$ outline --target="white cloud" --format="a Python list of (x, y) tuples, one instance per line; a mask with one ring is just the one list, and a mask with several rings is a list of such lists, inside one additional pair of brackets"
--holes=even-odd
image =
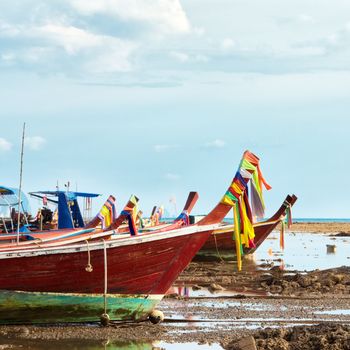
[(1, 53), (1, 58), (3, 61), (10, 62), (14, 60), (15, 58), (15, 56), (13, 52), (6, 52), (2, 54)]
[(171, 173), (166, 173), (165, 176), (165, 178), (169, 180), (174, 181), (178, 180), (181, 177), (177, 174)]
[(6, 21), (0, 21), (0, 34), (1, 36), (5, 36), (10, 37), (18, 35), (20, 32), (20, 30), (15, 26), (5, 22)]
[(176, 52), (172, 51), (171, 53), (170, 51), (170, 56), (174, 58), (179, 61), (179, 62), (184, 63), (189, 61), (189, 56), (186, 54), (182, 52)]
[(226, 50), (231, 49), (234, 47), (235, 47), (235, 42), (230, 38), (227, 38), (223, 39), (223, 40), (221, 44), (222, 49)]
[(46, 139), (40, 136), (34, 136), (32, 137), (26, 137), (24, 142), (25, 146), (32, 150), (40, 150), (46, 143)]
[(195, 27), (194, 29), (193, 27), (193, 32), (198, 36), (200, 37), (204, 35), (206, 31), (205, 30), (203, 27)]
[(307, 14), (299, 14), (297, 17), (297, 18), (300, 22), (309, 23), (314, 23), (315, 21), (313, 17)]
[(178, 145), (174, 145), (160, 144), (156, 144), (158, 145), (154, 145), (153, 147), (155, 151), (156, 152), (158, 153), (165, 152), (172, 149), (180, 147)]
[[(93, 73), (110, 72), (123, 72), (131, 70), (130, 55), (135, 50), (137, 45), (130, 41), (121, 39), (106, 35), (99, 35), (80, 28), (62, 23), (50, 23), (40, 26), (18, 26), (16, 31), (11, 31), (11, 36), (20, 39), (27, 39), (34, 40), (41, 46), (31, 47), (24, 47), (18, 52), (10, 52), (2, 54), (1, 59), (6, 62), (13, 62), (17, 60), (21, 62), (34, 63), (44, 62), (46, 66), (48, 60), (56, 56), (59, 61), (59, 50), (69, 56), (79, 56), (80, 66), (89, 72)], [(2, 35), (7, 37), (8, 33), (2, 33)], [(10, 24), (5, 27), (10, 29)]]
[(220, 139), (215, 139), (215, 140), (206, 144), (206, 147), (211, 148), (222, 148), (226, 145), (225, 141), (224, 141)]
[(135, 47), (134, 45), (121, 42), (118, 44), (114, 45), (114, 47), (110, 47), (107, 52), (97, 54), (95, 58), (88, 61), (84, 66), (87, 71), (94, 73), (123, 72), (127, 72), (132, 70), (133, 66), (130, 60), (130, 54), (134, 51)]
[(155, 0), (151, 1), (147, 0), (72, 0), (71, 5), (83, 15), (87, 15), (102, 14), (110, 16), (115, 16), (122, 19), (127, 20), (142, 21), (147, 22), (153, 25), (160, 26), (166, 31), (177, 32), (181, 32), (185, 33), (190, 31), (190, 24), (179, 0)]
[(75, 54), (82, 50), (86, 48), (90, 48), (102, 45), (104, 41), (108, 41), (108, 38), (90, 33), (82, 29), (72, 26), (66, 26), (62, 24), (53, 24), (51, 23), (43, 26), (30, 28), (26, 35), (29, 36), (37, 37), (50, 40), (49, 42), (63, 47), (65, 51), (69, 54)]
[(181, 52), (174, 51), (170, 52), (170, 56), (175, 59), (181, 63), (194, 62), (208, 62), (209, 60), (210, 59), (206, 56), (201, 54), (189, 55), (185, 53)]
[(209, 61), (209, 57), (205, 55), (199, 54), (195, 55), (194, 54), (193, 60), (196, 62), (207, 62)]
[(0, 151), (4, 151), (3, 152), (11, 150), (12, 146), (12, 144), (8, 141), (5, 139), (1, 137), (0, 138)]

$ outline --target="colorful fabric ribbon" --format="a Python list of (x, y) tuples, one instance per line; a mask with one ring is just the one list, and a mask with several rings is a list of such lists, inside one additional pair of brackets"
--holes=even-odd
[(189, 220), (189, 216), (187, 210), (183, 210), (181, 214), (177, 217), (175, 221), (179, 221), (182, 220), (185, 226), (188, 226), (190, 224)]
[(284, 242), (285, 230), (286, 225), (289, 230), (292, 226), (292, 212), (290, 203), (286, 202), (284, 204), (286, 208), (285, 211), (285, 219), (282, 219), (281, 221), (280, 240), (280, 249), (283, 250), (284, 250), (285, 244)]
[(153, 215), (151, 216), (151, 220), (152, 226), (156, 226), (160, 224), (159, 223), (164, 213), (164, 209), (163, 205), (162, 205), (158, 207)]
[(138, 231), (136, 227), (135, 222), (133, 218), (133, 213), (127, 210), (123, 210), (120, 214), (121, 216), (125, 216), (126, 220), (127, 219), (129, 230), (131, 236), (134, 236), (138, 234)]
[(285, 231), (285, 223), (282, 219), (281, 223), (280, 238), (280, 248), (283, 252), (285, 245), (284, 241)]
[(97, 215), (101, 222), (102, 229), (104, 229), (110, 226), (112, 222), (116, 219), (116, 212), (115, 199), (111, 194), (108, 199), (106, 201), (99, 213)]
[[(253, 222), (253, 217), (263, 217), (265, 207), (262, 190), (263, 190), (263, 185), (268, 191), (272, 187), (267, 183), (262, 174), (259, 163), (259, 158), (249, 151), (245, 151), (238, 169), (232, 182), (221, 201), (221, 203), (232, 206), (234, 213), (234, 233), (236, 244), (236, 252), (238, 264), (238, 269), (241, 270), (241, 257), (243, 254), (243, 246), (250, 248), (255, 247), (254, 240), (255, 235), (254, 231)], [(250, 200), (251, 204), (249, 203), (248, 182), (251, 181)]]
[(286, 223), (289, 230), (292, 226), (292, 213), (291, 206), (289, 203), (286, 209)]

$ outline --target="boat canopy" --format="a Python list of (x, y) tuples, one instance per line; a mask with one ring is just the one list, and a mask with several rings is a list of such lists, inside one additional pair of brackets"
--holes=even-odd
[(0, 194), (3, 195), (12, 195), (16, 193), (11, 189), (3, 186), (0, 186)]
[[(18, 196), (18, 190), (9, 188), (4, 186), (0, 186), (0, 206), (8, 207), (13, 206), (17, 206), (18, 204), (19, 199)], [(23, 196), (23, 191), (22, 194)]]
[[(67, 199), (67, 200), (72, 201), (76, 200), (78, 197), (87, 198), (94, 198), (99, 196), (102, 194), (89, 193), (83, 192), (65, 191), (61, 191), (58, 190), (54, 191), (42, 191), (30, 192), (29, 194), (34, 197), (43, 199), (45, 197), (55, 197), (59, 198), (63, 193)], [(58, 200), (54, 200), (51, 198), (47, 198), (49, 202), (58, 203)]]
[(92, 198), (100, 196), (100, 194), (88, 193), (83, 192), (65, 191), (61, 191), (58, 190), (54, 191), (44, 191), (30, 192), (29, 194), (33, 197), (42, 199), (46, 198), (45, 199), (49, 202), (57, 204), (58, 208), (58, 229), (83, 227), (85, 226), (84, 222), (78, 202), (78, 197), (85, 198)]

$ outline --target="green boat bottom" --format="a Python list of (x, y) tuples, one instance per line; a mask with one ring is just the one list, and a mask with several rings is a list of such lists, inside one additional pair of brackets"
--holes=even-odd
[[(0, 293), (0, 324), (27, 324), (50, 323), (85, 322), (95, 322), (100, 320), (100, 316), (104, 313), (104, 294), (98, 294), (51, 293), (34, 292), (12, 291), (1, 290)], [(106, 300), (107, 304), (106, 310), (111, 320), (120, 321), (130, 320), (135, 321), (146, 319), (150, 313), (162, 299), (163, 295), (138, 295), (116, 294), (107, 294)]]

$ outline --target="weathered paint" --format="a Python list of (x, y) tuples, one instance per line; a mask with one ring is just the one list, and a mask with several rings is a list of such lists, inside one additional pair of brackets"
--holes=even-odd
[[(100, 294), (49, 293), (10, 291), (0, 291), (0, 324), (22, 324), (73, 322), (91, 322), (98, 321), (100, 316), (104, 313), (104, 296)], [(112, 320), (141, 320), (146, 318), (159, 302), (164, 295), (125, 295), (107, 294), (107, 312)]]

